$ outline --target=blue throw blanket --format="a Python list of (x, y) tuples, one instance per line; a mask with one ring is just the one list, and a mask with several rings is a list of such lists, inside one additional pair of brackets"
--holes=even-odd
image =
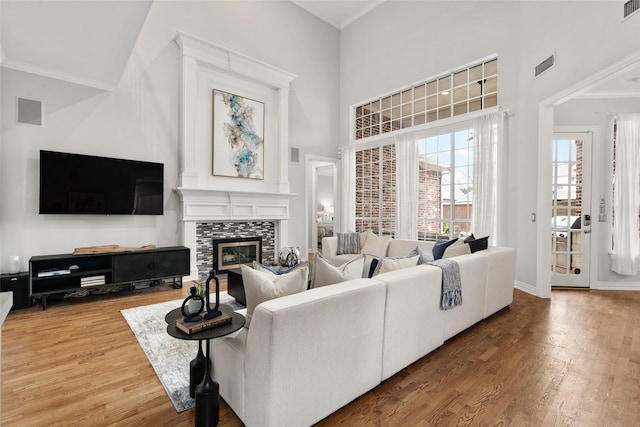
[(442, 288), (441, 307), (444, 311), (450, 309), (462, 304), (462, 294), (460, 272), (458, 263), (454, 260), (450, 259), (440, 259), (427, 263), (439, 267), (442, 271)]

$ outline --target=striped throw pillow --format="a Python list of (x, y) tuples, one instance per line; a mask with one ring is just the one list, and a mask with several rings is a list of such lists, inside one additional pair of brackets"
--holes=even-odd
[(337, 248), (336, 255), (347, 254), (360, 254), (360, 240), (358, 232), (350, 232), (348, 233), (337, 233)]

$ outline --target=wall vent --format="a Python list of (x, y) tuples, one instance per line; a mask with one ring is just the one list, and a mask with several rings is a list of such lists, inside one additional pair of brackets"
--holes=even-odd
[(42, 126), (42, 102), (40, 101), (20, 98), (17, 98), (17, 122), (20, 123)]
[(290, 161), (296, 163), (300, 162), (299, 161), (299, 148), (291, 147), (290, 152)]
[(552, 55), (546, 59), (535, 67), (535, 77), (539, 76), (541, 74), (549, 69), (554, 66), (555, 60), (555, 55)]
[(626, 18), (640, 9), (640, 0), (630, 0), (625, 3), (624, 4), (624, 18)]

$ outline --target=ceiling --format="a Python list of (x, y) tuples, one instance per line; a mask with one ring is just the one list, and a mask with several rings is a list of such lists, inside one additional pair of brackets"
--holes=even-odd
[(113, 90), (118, 84), (153, 0), (119, 1), (100, 0), (92, 1), (57, 1), (43, 0), (35, 1), (1, 0), (0, 5), (0, 40), (3, 57), (2, 66), (9, 68), (106, 90)]
[[(118, 85), (153, 0), (118, 1), (108, 0), (81, 1), (76, 0), (0, 0), (0, 58), (2, 67), (14, 69), (105, 90), (112, 90)], [(341, 30), (382, 3), (386, 0), (291, 0), (292, 2)], [(619, 97), (640, 97), (640, 63), (595, 85), (582, 93), (582, 97), (614, 98)]]
[(640, 98), (640, 63), (635, 63), (628, 66), (617, 72), (613, 73), (607, 77), (599, 81), (580, 94), (578, 98)]
[(337, 28), (342, 29), (370, 11), (386, 0), (290, 0), (294, 3), (316, 16)]

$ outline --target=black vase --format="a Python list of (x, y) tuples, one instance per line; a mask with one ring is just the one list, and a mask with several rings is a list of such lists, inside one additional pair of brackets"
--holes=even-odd
[(190, 363), (190, 387), (189, 389), (190, 397), (195, 398), (195, 390), (198, 385), (203, 381), (205, 372), (206, 364), (206, 358), (202, 350), (202, 341), (199, 341), (199, 348), (198, 352), (196, 356)]

